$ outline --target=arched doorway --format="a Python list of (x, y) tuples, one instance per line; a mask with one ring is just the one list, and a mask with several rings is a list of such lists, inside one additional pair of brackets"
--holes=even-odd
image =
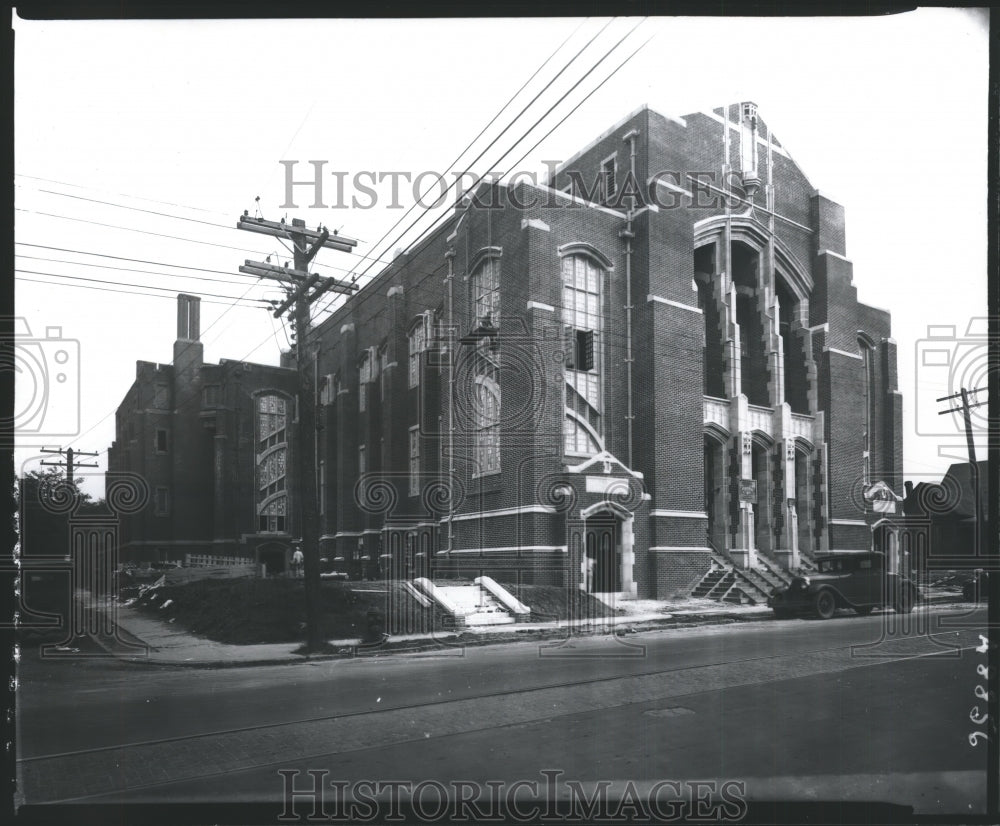
[(795, 507), (797, 516), (798, 546), (799, 550), (809, 553), (813, 552), (816, 548), (813, 531), (813, 504), (812, 500), (813, 490), (811, 475), (811, 450), (807, 451), (801, 442), (796, 443), (794, 463), (795, 477), (794, 491)]
[(590, 573), (589, 580), (589, 590), (593, 593), (619, 593), (622, 589), (622, 528), (620, 518), (610, 511), (602, 510), (587, 518), (585, 524), (585, 552)]
[(707, 520), (707, 539), (710, 547), (719, 553), (726, 550), (726, 443), (728, 436), (710, 430), (705, 433), (703, 449), (704, 453), (704, 497)]
[(272, 576), (284, 574), (287, 569), (287, 547), (283, 545), (273, 544), (269, 544), (259, 548), (257, 554), (258, 563), (262, 566), (262, 573), (266, 576)]
[(756, 499), (752, 504), (754, 518), (755, 548), (769, 554), (773, 549), (772, 518), (770, 507), (772, 497), (770, 457), (771, 453), (770, 446), (760, 435), (755, 435), (752, 443), (751, 456), (751, 476), (756, 482)]

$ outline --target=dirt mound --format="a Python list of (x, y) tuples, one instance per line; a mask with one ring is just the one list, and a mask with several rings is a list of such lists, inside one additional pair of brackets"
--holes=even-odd
[[(176, 623), (189, 632), (221, 642), (236, 644), (295, 642), (303, 639), (305, 628), (304, 583), (301, 579), (205, 579), (177, 585), (165, 583), (144, 590), (130, 606), (150, 616)], [(437, 627), (444, 631), (444, 620), (419, 604), (397, 583), (350, 583), (323, 581), (320, 585), (320, 631), (324, 639), (368, 639), (384, 630), (389, 634), (429, 633)]]

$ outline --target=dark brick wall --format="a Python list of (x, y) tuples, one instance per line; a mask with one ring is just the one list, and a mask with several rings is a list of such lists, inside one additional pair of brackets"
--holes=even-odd
[(653, 584), (650, 595), (656, 599), (666, 599), (687, 596), (709, 570), (711, 566), (710, 554), (706, 551), (702, 552), (657, 551), (650, 553), (650, 579)]
[[(596, 344), (603, 375), (602, 424), (606, 449), (644, 475), (642, 489), (651, 498), (632, 503), (639, 596), (680, 592), (708, 569), (704, 520), (648, 515), (655, 510), (703, 512), (703, 380), (706, 319), (694, 283), (695, 222), (727, 215), (718, 193), (694, 186), (688, 176), (701, 172), (716, 187), (741, 164), (738, 131), (732, 130), (728, 169), (723, 148), (723, 124), (706, 112), (686, 115), (683, 123), (642, 108), (555, 174), (554, 188), (565, 186), (571, 170), (592, 187), (604, 159), (616, 152), (618, 185), (624, 185), (631, 161), (626, 133), (636, 129), (635, 179), (643, 188), (656, 172), (695, 197), (664, 188), (656, 192), (669, 203), (633, 215), (632, 255), (628, 257), (626, 202), (599, 207), (561, 198), (546, 188), (488, 186), (459, 206), (442, 226), (401, 255), (317, 326), (319, 374), (339, 377), (340, 393), (327, 393), (317, 453), (327, 468), (321, 525), (324, 554), (379, 556), (412, 536), (447, 573), (466, 569), (469, 561), (441, 551), (567, 545), (567, 521), (596, 500), (581, 477), (565, 470), (583, 460), (562, 454), (565, 393), (561, 261), (567, 249), (583, 250), (604, 265), (603, 330)], [(864, 416), (857, 403), (864, 379), (858, 348), (859, 332), (876, 345), (871, 475), (900, 485), (902, 407), (888, 313), (859, 304), (846, 249), (844, 209), (815, 190), (787, 155), (756, 148), (761, 185), (773, 176), (776, 242), (779, 268), (798, 272), (808, 296), (811, 333), (794, 325), (788, 346), (790, 381), (803, 389), (788, 398), (798, 412), (811, 405), (823, 413), (831, 467), (820, 475), (810, 532), (822, 534), (825, 518), (857, 519), (851, 492), (861, 474)], [(140, 365), (137, 381), (120, 406), (113, 466), (135, 469), (182, 496), (179, 521), (139, 514), (129, 526), (130, 535), (167, 541), (183, 537), (230, 542), (254, 531), (253, 392), (270, 386), (294, 395), (295, 372), (258, 366), (241, 372), (233, 362), (195, 368), (185, 347), (175, 368)], [(501, 314), (497, 345), (502, 399), (501, 473), (481, 476), (474, 474), (469, 375), (474, 349), (457, 341), (476, 327), (469, 290), (471, 270), (488, 254), (499, 262)], [(580, 561), (567, 554), (496, 552), (485, 561), (504, 579), (519, 573), (539, 581), (578, 581)], [(225, 407), (206, 417), (198, 402), (181, 414), (174, 399), (164, 410), (152, 410), (148, 398), (156, 381), (166, 381), (172, 394), (197, 396), (208, 381), (223, 385)], [(743, 392), (764, 403), (770, 372), (771, 332), (756, 322), (742, 330), (758, 363)], [(420, 387), (408, 387), (408, 332), (419, 315), (432, 312), (440, 335), (420, 357)], [(359, 386), (359, 358), (383, 347), (390, 367), (366, 387)], [(456, 516), (545, 505), (557, 511), (442, 522), (451, 495)], [(728, 265), (721, 220), (699, 228), (699, 237), (719, 245), (713, 277)], [(409, 492), (409, 428), (419, 427), (420, 494)], [(769, 219), (763, 212), (737, 221), (741, 237), (763, 243)], [(167, 459), (151, 450), (157, 426), (168, 428), (183, 457)], [(714, 293), (702, 299), (715, 339), (726, 338), (720, 305)], [(359, 500), (358, 447), (366, 445), (368, 480), (379, 484)], [(860, 548), (861, 536), (834, 523), (830, 541)], [(560, 481), (572, 485), (575, 510), (564, 512), (555, 491)], [(708, 355), (715, 375), (725, 369), (725, 354), (718, 345)], [(648, 552), (649, 545), (690, 548), (690, 552)], [(756, 313), (768, 312), (761, 291), (753, 299)], [(630, 364), (633, 438), (628, 438)], [(629, 306), (632, 326), (632, 362), (627, 353)], [(769, 125), (758, 119), (758, 136), (768, 137)], [(754, 202), (763, 207), (767, 194), (763, 185)], [(450, 410), (451, 376), (457, 403)]]

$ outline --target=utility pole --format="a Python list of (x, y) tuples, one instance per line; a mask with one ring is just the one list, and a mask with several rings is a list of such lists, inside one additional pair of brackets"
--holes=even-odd
[[(994, 623), (996, 619), (998, 582), (1000, 571), (996, 558), (987, 559), (985, 567), (989, 572), (988, 587), (990, 596), (988, 612), (987, 689), (987, 812), (994, 815), (1000, 808), (1000, 778), (996, 777), (995, 768), (1000, 762), (1000, 641), (996, 638), (1000, 631)], [(980, 477), (972, 431), (971, 409), (987, 404), (986, 400), (970, 403), (970, 395), (977, 394), (987, 388), (979, 387), (969, 390), (963, 387), (959, 393), (937, 399), (937, 403), (961, 398), (961, 405), (939, 412), (939, 416), (962, 411), (966, 435), (970, 466), (970, 481), (972, 485), (974, 501), (974, 552), (977, 557), (982, 555), (982, 537), (980, 491)]]
[(978, 388), (971, 390), (962, 387), (959, 393), (936, 399), (940, 402), (961, 398), (961, 405), (939, 412), (939, 416), (961, 411), (963, 415), (970, 466), (970, 480), (973, 489), (974, 507), (974, 547), (975, 555), (980, 555), (982, 536), (980, 521), (981, 521), (980, 486), (979, 471), (973, 435), (971, 416), (971, 409), (987, 404), (986, 400), (970, 404), (969, 396), (986, 389)]
[(96, 457), (100, 454), (94, 452), (74, 451), (72, 446), (64, 451), (62, 448), (54, 449), (42, 447), (41, 451), (47, 454), (66, 455), (66, 461), (49, 461), (41, 460), (40, 465), (66, 467), (66, 478), (68, 483), (75, 488), (74, 477), (74, 471), (75, 467), (98, 467), (97, 463), (81, 463), (75, 462), (75, 457), (80, 456)]
[(275, 222), (253, 217), (245, 213), (238, 219), (237, 228), (290, 240), (294, 250), (293, 268), (246, 260), (239, 272), (279, 281), (285, 285), (288, 298), (273, 310), (274, 318), (280, 318), (293, 304), (296, 335), (296, 359), (299, 377), (298, 427), (296, 440), (298, 493), (292, 500), (293, 511), (298, 514), (304, 560), (304, 583), (306, 618), (306, 651), (313, 652), (322, 648), (319, 625), (319, 537), (318, 494), (316, 481), (317, 407), (316, 388), (313, 377), (310, 336), (311, 318), (310, 306), (327, 290), (351, 295), (357, 288), (356, 284), (309, 273), (307, 268), (320, 249), (326, 247), (346, 252), (358, 245), (356, 240), (329, 233), (327, 229), (307, 230), (302, 219), (293, 219), (290, 227), (283, 221)]

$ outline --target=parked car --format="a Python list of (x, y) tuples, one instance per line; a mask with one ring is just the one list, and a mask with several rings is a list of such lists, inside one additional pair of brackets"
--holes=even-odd
[(988, 599), (988, 591), (989, 573), (983, 569), (978, 569), (974, 572), (973, 579), (963, 585), (963, 599), (968, 602), (986, 602)]
[(838, 608), (851, 608), (861, 615), (867, 615), (876, 608), (891, 607), (898, 613), (909, 613), (920, 595), (915, 582), (904, 574), (886, 571), (884, 554), (877, 552), (844, 552), (819, 555), (815, 558), (817, 570), (794, 578), (789, 586), (776, 590), (767, 601), (777, 618), (783, 618), (798, 614), (813, 614), (821, 619), (830, 619)]

